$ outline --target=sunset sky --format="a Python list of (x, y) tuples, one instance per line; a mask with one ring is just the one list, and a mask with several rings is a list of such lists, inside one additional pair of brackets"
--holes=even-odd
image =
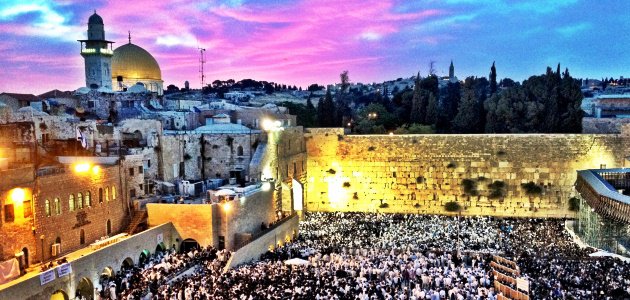
[(88, 19), (95, 9), (104, 20), (107, 39), (115, 41), (117, 46), (127, 43), (127, 32), (131, 30), (132, 42), (151, 52), (160, 64), (165, 83), (182, 87), (186, 79), (194, 89), (200, 86), (198, 70), (198, 45), (207, 49), (206, 75), (209, 81), (247, 78), (272, 81), (305, 87), (312, 83), (326, 84), (337, 82), (340, 71), (348, 70), (352, 82), (378, 82), (419, 73), (426, 76), (430, 61), (435, 61), (438, 75), (447, 74), (450, 60), (454, 60), (457, 75), (462, 79), (467, 75), (487, 76), (492, 62), (496, 61), (499, 78), (508, 77), (521, 81), (531, 75), (543, 73), (547, 65), (568, 67), (574, 76), (592, 78), (630, 76), (630, 1), (530, 0), (521, 1), (503, 0), (419, 0), (397, 1), (392, 0), (250, 1), (245, 0), (205, 1), (178, 0), (174, 1), (143, 0), (123, 1), (61, 0), (55, 1), (0, 0), (0, 92), (41, 93), (52, 89), (73, 90), (85, 85), (83, 63), (77, 39), (85, 38)]

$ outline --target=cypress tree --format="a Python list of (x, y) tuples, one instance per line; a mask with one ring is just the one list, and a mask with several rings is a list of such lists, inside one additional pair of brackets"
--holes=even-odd
[(491, 71), (489, 75), (490, 83), (490, 95), (492, 95), (496, 93), (498, 88), (497, 85), (497, 75), (496, 70), (495, 63), (494, 61), (491, 67)]

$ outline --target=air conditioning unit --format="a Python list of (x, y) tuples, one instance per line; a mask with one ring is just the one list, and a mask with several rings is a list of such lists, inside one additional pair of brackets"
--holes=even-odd
[(61, 244), (57, 243), (56, 243), (52, 245), (52, 256), (56, 256), (60, 254), (61, 254)]
[(230, 178), (229, 180), (229, 184), (232, 185), (236, 184), (237, 182), (236, 178)]

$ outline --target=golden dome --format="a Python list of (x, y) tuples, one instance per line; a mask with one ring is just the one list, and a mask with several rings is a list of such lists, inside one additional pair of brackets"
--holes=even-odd
[(117, 80), (118, 76), (122, 76), (122, 79), (126, 81), (131, 80), (162, 80), (160, 67), (154, 57), (147, 51), (140, 47), (130, 43), (129, 43), (115, 49), (113, 53), (112, 63), (112, 78), (115, 83)]

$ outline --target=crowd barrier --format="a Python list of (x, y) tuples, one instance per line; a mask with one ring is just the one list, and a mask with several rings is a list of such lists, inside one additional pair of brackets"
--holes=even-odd
[[(497, 297), (498, 300), (530, 300), (528, 293), (529, 291), (529, 282), (522, 278), (518, 279), (520, 276), (520, 269), (515, 262), (499, 256), (494, 255), (490, 266), (491, 266), (494, 278), (494, 285), (496, 290), (501, 293)], [(525, 292), (521, 291), (522, 288)]]

